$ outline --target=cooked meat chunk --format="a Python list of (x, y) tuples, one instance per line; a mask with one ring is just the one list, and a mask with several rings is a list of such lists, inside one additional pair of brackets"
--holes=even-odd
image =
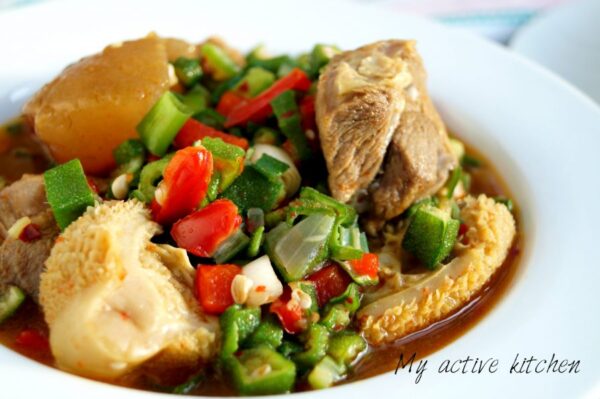
[[(38, 296), (40, 275), (45, 261), (59, 232), (51, 211), (46, 201), (43, 178), (38, 175), (26, 175), (0, 192), (0, 285), (13, 284), (18, 286), (30, 295), (37, 301)], [(29, 217), (33, 223), (38, 226), (42, 234), (40, 238), (31, 242), (26, 242), (9, 237), (7, 233), (10, 228), (16, 221), (25, 216)]]
[(443, 123), (427, 93), (425, 70), (413, 42), (407, 42), (403, 55), (413, 79), (413, 83), (405, 89), (406, 105), (399, 124), (394, 133), (383, 169), (384, 173), (375, 186), (372, 195), (374, 214), (377, 218), (387, 220), (399, 215), (415, 201), (439, 190), (447, 179), (448, 173), (457, 163), (449, 145), (448, 137)]
[(516, 233), (514, 218), (505, 206), (481, 194), (478, 198), (468, 196), (461, 205), (461, 218), (468, 227), (466, 234), (468, 245), (457, 243), (454, 249), (456, 257), (447, 264), (440, 267), (437, 271), (430, 273), (420, 281), (375, 301), (362, 308), (358, 314), (360, 327), (368, 341), (373, 344), (388, 343), (427, 326), (441, 319), (465, 304), (475, 296), (503, 263), (507, 256)]
[(175, 369), (192, 371), (217, 352), (218, 319), (204, 314), (193, 294), (193, 269), (184, 250), (154, 244), (149, 240), (162, 229), (151, 220), (149, 211), (138, 201), (111, 201), (89, 210), (64, 231), (51, 253), (41, 278), (40, 300), (50, 331), (51, 349), (59, 367), (85, 376), (106, 379), (119, 377), (140, 366), (158, 373)]
[(401, 41), (382, 41), (339, 54), (332, 59), (319, 78), (316, 101), (316, 114), (322, 148), (329, 174), (329, 186), (334, 197), (339, 200), (346, 202), (360, 189), (365, 189), (375, 177), (382, 163), (392, 136), (398, 125), (405, 104), (404, 90), (412, 81), (409, 66), (403, 58), (407, 42)]
[(80, 159), (87, 173), (100, 174), (107, 172), (114, 166), (113, 149), (127, 139), (137, 137), (135, 127), (160, 96), (169, 89), (167, 53), (164, 41), (156, 36), (149, 36), (143, 39), (115, 44), (107, 47), (103, 52), (83, 59), (66, 68), (59, 76), (40, 90), (24, 107), (23, 113), (32, 125), (36, 134), (47, 147), (57, 162), (62, 163), (74, 158)]
[(451, 153), (445, 128), (427, 93), (425, 71), (413, 41), (388, 40), (376, 43), (343, 53), (333, 58), (321, 75), (318, 86), (316, 105), (317, 119), (322, 147), (329, 173), (329, 185), (334, 198), (347, 202), (358, 190), (367, 188), (375, 179), (387, 154), (382, 177), (371, 186), (374, 216), (379, 219), (389, 219), (398, 215), (415, 200), (439, 189), (456, 161)]

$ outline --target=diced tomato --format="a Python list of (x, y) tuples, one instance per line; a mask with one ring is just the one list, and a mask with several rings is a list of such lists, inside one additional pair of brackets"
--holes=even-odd
[(296, 301), (291, 301), (291, 291), (287, 285), (282, 295), (275, 301), (271, 304), (269, 309), (271, 313), (275, 313), (279, 319), (284, 329), (287, 333), (294, 334), (301, 332), (306, 327), (307, 323), (305, 319), (305, 312)]
[(238, 146), (245, 150), (248, 149), (249, 145), (247, 140), (241, 137), (239, 137), (220, 131), (202, 123), (192, 118), (190, 118), (180, 130), (175, 138), (173, 143), (176, 148), (183, 148), (191, 146), (197, 141), (206, 137), (219, 138), (223, 140), (224, 142)]
[(164, 178), (157, 190), (162, 190), (161, 200), (154, 199), (152, 203), (152, 212), (155, 220), (162, 224), (170, 224), (194, 211), (204, 198), (206, 194), (213, 170), (213, 163), (212, 154), (203, 147), (187, 147), (181, 150), (177, 151), (166, 167), (164, 173)]
[(330, 299), (340, 295), (344, 292), (351, 281), (351, 277), (336, 264), (332, 264), (326, 266), (309, 276), (307, 279), (315, 283), (319, 305), (321, 307), (325, 305)]
[(238, 213), (238, 208), (234, 203), (226, 199), (220, 199), (211, 203), (205, 207), (191, 214), (174, 224), (171, 230), (171, 235), (179, 247), (184, 249), (193, 254), (202, 257), (211, 257), (219, 245), (238, 229), (242, 221), (242, 217)]
[(240, 104), (246, 101), (246, 98), (238, 93), (230, 90), (225, 92), (221, 97), (219, 102), (216, 108), (217, 112), (225, 116), (228, 116), (231, 110)]
[(242, 272), (239, 266), (231, 264), (225, 264), (223, 265), (198, 265), (196, 273), (196, 294), (202, 307), (207, 313), (214, 314), (218, 314), (222, 313), (230, 306), (234, 303), (231, 291), (232, 282), (236, 275)]
[(19, 333), (15, 340), (16, 344), (28, 350), (35, 351), (49, 351), (50, 348), (48, 338), (37, 330), (31, 329), (25, 329)]
[(309, 89), (311, 82), (305, 72), (298, 68), (294, 68), (289, 74), (281, 78), (267, 89), (248, 101), (240, 104), (229, 112), (225, 125), (227, 128), (238, 125), (244, 124), (258, 114), (267, 110), (269, 114), (272, 112), (270, 102), (286, 90), (296, 90), (305, 91)]
[(360, 275), (364, 276), (364, 275), (368, 276), (372, 278), (376, 278), (378, 274), (379, 264), (379, 260), (377, 254), (371, 253), (365, 253), (361, 259), (350, 260), (349, 262), (355, 272)]
[(42, 234), (38, 225), (31, 223), (24, 228), (19, 236), (19, 239), (24, 242), (28, 243), (36, 240), (40, 238), (41, 238)]

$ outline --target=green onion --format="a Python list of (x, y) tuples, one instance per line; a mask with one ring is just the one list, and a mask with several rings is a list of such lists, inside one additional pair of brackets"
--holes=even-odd
[(237, 90), (250, 95), (250, 97), (254, 97), (272, 85), (275, 81), (275, 76), (272, 72), (260, 67), (250, 67), (247, 71), (243, 78), (231, 89), (233, 90)]
[(263, 227), (265, 223), (264, 214), (263, 210), (259, 208), (250, 208), (247, 212), (247, 228), (250, 233), (254, 233), (258, 228)]
[(212, 43), (206, 43), (201, 48), (201, 54), (205, 61), (211, 67), (210, 71), (213, 72), (213, 78), (218, 81), (222, 81), (230, 78), (239, 72), (240, 68), (227, 54), (222, 48)]
[(288, 230), (275, 241), (274, 235), (281, 233), (277, 228), (268, 233), (268, 237), (265, 243), (267, 251), (279, 272), (287, 282), (299, 280), (308, 274), (328, 256), (328, 250), (327, 245), (335, 220), (333, 216), (321, 213), (317, 213), (309, 216)]
[(462, 158), (461, 161), (461, 165), (465, 167), (470, 167), (475, 168), (480, 167), (483, 165), (482, 161), (470, 155), (465, 153)]
[(241, 229), (239, 229), (229, 237), (223, 242), (219, 246), (213, 254), (213, 258), (217, 264), (223, 264), (231, 259), (241, 251), (249, 244), (250, 240), (248, 236), (243, 233)]
[(294, 363), (272, 349), (266, 346), (244, 350), (239, 357), (231, 357), (226, 360), (225, 364), (234, 385), (241, 395), (264, 395), (285, 393), (290, 391), (294, 386), (296, 375), (296, 368)]
[(247, 251), (247, 255), (251, 258), (253, 258), (257, 256), (260, 250), (262, 243), (265, 228), (264, 226), (260, 226), (253, 232), (248, 247)]
[(59, 227), (63, 230), (72, 222), (85, 212), (88, 206), (94, 206), (95, 196), (89, 185), (81, 164), (77, 158), (64, 164), (60, 165), (48, 170), (44, 174), (44, 181), (47, 199)]
[(284, 135), (289, 139), (294, 146), (301, 160), (307, 160), (312, 155), (303, 129), (301, 125), (301, 117), (296, 103), (294, 90), (287, 90), (271, 101), (271, 105), (274, 113), (277, 118), (279, 128)]
[(458, 165), (452, 172), (449, 178), (446, 186), (448, 191), (446, 195), (448, 199), (452, 198), (455, 190), (458, 184), (461, 180), (462, 172), (462, 168)]
[(193, 118), (204, 124), (214, 128), (221, 131), (224, 127), (223, 125), (225, 121), (225, 117), (213, 109), (209, 108), (206, 108), (201, 111), (194, 114)]
[(131, 139), (122, 143), (113, 151), (113, 155), (117, 164), (120, 166), (111, 174), (114, 176), (118, 176), (125, 173), (130, 173), (134, 175), (138, 174), (142, 168), (145, 161), (146, 152), (143, 143), (138, 140)]
[(338, 47), (329, 45), (316, 44), (310, 54), (309, 59), (310, 64), (311, 76), (317, 76), (322, 68), (327, 65), (333, 56), (334, 56), (342, 51)]
[(505, 205), (510, 212), (512, 212), (514, 207), (513, 201), (510, 199), (506, 197), (502, 196), (498, 196), (494, 197), (495, 202), (500, 203)]
[(196, 59), (192, 59), (184, 57), (178, 57), (173, 64), (178, 79), (185, 87), (190, 87), (197, 83), (202, 76), (202, 70), (199, 61)]
[(278, 180), (283, 173), (289, 169), (289, 165), (265, 153), (254, 164), (254, 168), (266, 177), (271, 180)]
[(169, 154), (161, 159), (147, 164), (141, 169), (138, 190), (135, 190), (132, 194), (133, 196), (143, 202), (149, 203), (153, 200), (157, 184), (170, 160), (174, 154)]
[(181, 128), (191, 115), (191, 111), (177, 99), (174, 93), (166, 91), (154, 105), (137, 126), (137, 130), (143, 142), (148, 150), (153, 154), (159, 156), (163, 156), (167, 151), (173, 140)]
[(25, 294), (19, 287), (12, 285), (8, 285), (0, 294), (0, 324), (2, 323), (14, 314), (20, 306), (21, 306), (25, 299)]
[(205, 109), (210, 106), (211, 100), (211, 96), (209, 91), (204, 87), (198, 84), (194, 86), (184, 94), (176, 94), (177, 97), (194, 115), (199, 113)]
[(313, 389), (323, 389), (331, 386), (336, 382), (342, 379), (346, 371), (345, 366), (337, 362), (329, 356), (325, 356), (322, 360), (317, 363), (308, 376), (308, 382)]

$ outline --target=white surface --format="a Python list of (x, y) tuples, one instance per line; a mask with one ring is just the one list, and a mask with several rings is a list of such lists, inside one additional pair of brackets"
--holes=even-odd
[[(600, 223), (600, 184), (597, 175), (600, 170), (600, 110), (587, 97), (539, 67), (477, 37), (414, 18), (335, 1), (297, 5), (286, 2), (212, 2), (174, 1), (157, 3), (106, 1), (95, 2), (54, 2), (0, 15), (0, 48), (4, 62), (0, 63), (0, 119), (16, 114), (25, 97), (69, 63), (114, 41), (141, 36), (153, 29), (160, 33), (197, 40), (218, 32), (236, 46), (247, 49), (258, 42), (267, 43), (272, 50), (297, 52), (310, 49), (315, 42), (335, 43), (347, 49), (382, 38), (417, 38), (429, 72), (431, 92), (450, 128), (486, 153), (507, 179), (522, 210), (525, 255), (514, 284), (492, 313), (456, 342), (427, 358), (430, 365), (418, 386), (406, 370), (319, 392), (299, 394), (295, 397), (359, 398), (392, 397), (415, 398), (498, 398), (539, 397), (554, 398), (600, 397), (600, 324), (597, 295), (600, 267), (597, 227)], [(0, 396), (8, 398), (143, 398), (160, 396), (94, 382), (44, 367), (0, 347)], [(516, 353), (548, 358), (555, 352), (558, 357), (582, 361), (579, 375), (509, 375), (508, 370)], [(440, 375), (435, 370), (444, 358), (457, 359), (467, 357), (500, 358), (500, 369), (496, 374)]]
[(514, 50), (529, 57), (557, 73), (578, 87), (600, 103), (600, 0), (579, 0), (554, 9), (538, 17), (517, 32), (510, 45)]

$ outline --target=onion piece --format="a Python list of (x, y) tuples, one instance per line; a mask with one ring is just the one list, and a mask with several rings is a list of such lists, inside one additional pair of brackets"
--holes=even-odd
[(252, 288), (248, 292), (247, 298), (245, 303), (250, 306), (260, 306), (264, 304), (270, 303), (283, 294), (283, 286), (275, 273), (268, 256), (265, 255), (249, 263), (242, 268), (242, 275), (252, 280), (253, 284)]

